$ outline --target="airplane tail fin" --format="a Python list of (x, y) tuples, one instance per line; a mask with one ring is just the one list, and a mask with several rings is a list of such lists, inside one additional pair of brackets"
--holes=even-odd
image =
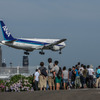
[(5, 40), (11, 41), (16, 39), (15, 38), (14, 39), (7, 27), (1, 19), (0, 22), (2, 32), (4, 39)]

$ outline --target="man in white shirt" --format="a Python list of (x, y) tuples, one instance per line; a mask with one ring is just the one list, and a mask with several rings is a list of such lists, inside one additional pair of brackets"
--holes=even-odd
[(90, 65), (90, 67), (88, 69), (88, 74), (92, 76), (94, 75), (94, 70), (92, 65)]
[(93, 80), (94, 70), (92, 65), (90, 65), (90, 67), (88, 69), (89, 81), (89, 88), (93, 88)]

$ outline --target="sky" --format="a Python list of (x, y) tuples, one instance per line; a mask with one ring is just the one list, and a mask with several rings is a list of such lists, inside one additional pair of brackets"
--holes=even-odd
[[(91, 64), (95, 67), (97, 67), (100, 63), (100, 0), (0, 0), (0, 18), (4, 20), (5, 23), (9, 29), (13, 37), (22, 38), (42, 38), (47, 39), (45, 38), (52, 39), (58, 39), (67, 38), (67, 41), (65, 42), (67, 46), (62, 50), (62, 55), (59, 55), (59, 52), (45, 51), (45, 55), (40, 55), (38, 52), (40, 51), (34, 51), (30, 53), (29, 58), (29, 62), (31, 67), (39, 65), (40, 62), (43, 61), (45, 62), (45, 65), (48, 65), (47, 59), (50, 57), (54, 60), (52, 61), (58, 60), (59, 62), (59, 66), (61, 67), (66, 66), (67, 68), (71, 67), (79, 62), (81, 62), (81, 64), (87, 64), (85, 65)], [(22, 58), (24, 54), (24, 51), (15, 49), (5, 46), (2, 45), (2, 50), (3, 62), (5, 58), (5, 61), (8, 67), (10, 64), (11, 61), (13, 65), (14, 66), (22, 66)], [(0, 41), (3, 40), (2, 34), (0, 28)]]

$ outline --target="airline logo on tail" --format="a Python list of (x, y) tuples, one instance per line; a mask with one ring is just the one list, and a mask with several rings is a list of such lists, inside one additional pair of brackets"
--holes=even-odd
[(8, 37), (10, 37), (11, 34), (8, 29), (7, 26), (4, 26), (2, 27)]
[(4, 38), (4, 40), (8, 40), (6, 41), (10, 40), (14, 40), (14, 39), (11, 34), (7, 27), (1, 19), (0, 21), (1, 27)]

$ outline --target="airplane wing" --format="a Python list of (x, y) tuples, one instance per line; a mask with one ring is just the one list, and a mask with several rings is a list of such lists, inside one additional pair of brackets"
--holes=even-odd
[(52, 43), (42, 46), (38, 46), (36, 49), (36, 50), (41, 49), (52, 47), (52, 46), (57, 45), (62, 42), (66, 41), (68, 39), (63, 39), (56, 41)]
[(57, 45), (62, 42), (66, 41), (68, 39), (62, 39), (60, 40), (59, 40), (55, 42), (45, 45), (44, 44), (44, 49), (46, 47), (50, 47), (56, 45)]

